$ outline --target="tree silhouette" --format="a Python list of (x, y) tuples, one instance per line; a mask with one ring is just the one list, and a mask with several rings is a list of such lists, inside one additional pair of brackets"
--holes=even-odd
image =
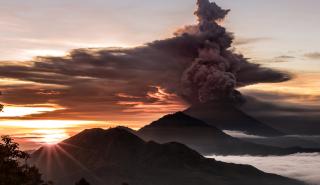
[(86, 179), (82, 178), (81, 177), (80, 181), (76, 182), (75, 185), (89, 185), (91, 184), (87, 182)]
[(29, 154), (25, 152), (19, 150), (19, 145), (12, 140), (9, 136), (2, 136), (0, 144), (0, 185), (47, 185), (53, 183), (46, 183), (42, 180), (41, 175), (36, 167), (27, 165), (27, 161), (29, 158)]
[[(2, 112), (4, 108), (4, 105), (2, 104), (0, 104), (0, 112)], [(0, 95), (1, 97), (2, 93), (0, 90)]]

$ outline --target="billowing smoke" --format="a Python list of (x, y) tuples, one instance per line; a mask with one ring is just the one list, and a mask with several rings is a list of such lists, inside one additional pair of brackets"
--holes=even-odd
[(244, 82), (239, 79), (242, 70), (251, 68), (256, 71), (263, 70), (268, 71), (267, 69), (263, 69), (257, 65), (251, 64), (244, 58), (240, 55), (233, 53), (230, 49), (233, 39), (232, 34), (228, 33), (225, 28), (224, 28), (218, 24), (224, 19), (230, 10), (224, 10), (214, 3), (210, 3), (209, 0), (197, 0), (198, 8), (195, 13), (198, 17), (199, 24), (195, 26), (188, 26), (178, 32), (177, 34), (193, 34), (203, 41), (201, 45), (198, 49), (198, 56), (187, 70), (183, 74), (181, 82), (182, 90), (182, 96), (192, 102), (199, 102), (204, 103), (210, 101), (219, 101), (242, 102), (243, 99), (239, 91), (236, 90), (237, 87), (244, 86), (254, 82)]
[(198, 9), (195, 13), (195, 14), (198, 18), (199, 24), (199, 28), (201, 32), (215, 31), (215, 30), (219, 31), (224, 30), (216, 24), (219, 21), (224, 19), (230, 10), (226, 10), (222, 9), (215, 3), (210, 3), (209, 0), (199, 0), (197, 1)]

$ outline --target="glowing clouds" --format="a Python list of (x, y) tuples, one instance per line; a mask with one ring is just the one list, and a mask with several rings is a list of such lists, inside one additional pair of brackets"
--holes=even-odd
[(18, 127), (22, 129), (53, 129), (70, 128), (74, 128), (89, 125), (98, 125), (96, 124), (100, 122), (90, 121), (70, 120), (4, 120), (0, 122), (0, 126), (4, 128), (8, 128), (10, 127), (15, 128), (13, 127)]
[(40, 114), (57, 110), (61, 110), (64, 108), (60, 108), (48, 106), (42, 106), (44, 107), (34, 105), (34, 106), (27, 107), (15, 106), (5, 106), (2, 112), (0, 112), (0, 118), (3, 117), (8, 117), (6, 118), (13, 117), (21, 117), (29, 115)]
[(38, 142), (46, 144), (55, 144), (71, 136), (64, 130), (36, 130), (31, 133), (31, 134), (35, 134), (38, 138), (39, 139), (35, 139), (34, 142)]
[[(121, 100), (117, 103), (120, 105), (124, 105), (129, 106), (128, 108), (123, 111), (125, 112), (132, 113), (137, 112), (135, 113), (139, 113), (139, 112), (144, 114), (148, 113), (153, 116), (152, 117), (156, 115), (159, 116), (165, 113), (170, 112), (176, 112), (181, 110), (187, 108), (187, 105), (183, 104), (181, 99), (175, 94), (166, 92), (165, 89), (164, 89), (159, 86), (155, 86), (151, 91), (147, 92), (147, 96), (148, 97), (144, 98), (150, 101), (140, 101), (145, 97), (137, 97), (128, 95), (124, 93), (119, 93), (118, 96)], [(149, 115), (144, 115), (147, 116)]]

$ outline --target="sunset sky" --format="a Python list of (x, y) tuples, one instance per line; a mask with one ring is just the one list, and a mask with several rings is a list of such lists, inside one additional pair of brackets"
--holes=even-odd
[[(85, 128), (100, 127), (105, 128), (118, 125), (124, 125), (136, 129), (165, 114), (185, 109), (189, 105), (172, 91), (162, 87), (163, 79), (151, 77), (153, 73), (144, 71), (139, 68), (139, 75), (145, 73), (146, 79), (135, 78), (134, 64), (128, 71), (121, 64), (106, 66), (89, 66), (82, 63), (87, 53), (93, 56), (99, 55), (98, 50), (74, 50), (81, 48), (130, 48), (140, 46), (153, 41), (173, 37), (174, 32), (185, 25), (196, 24), (196, 18), (193, 14), (196, 6), (194, 0), (124, 0), (120, 1), (102, 0), (27, 0), (0, 0), (0, 81), (1, 101), (6, 107), (0, 115), (0, 135), (11, 134), (23, 143), (23, 147), (27, 149), (33, 148), (41, 143), (55, 143)], [(286, 71), (292, 75), (292, 80), (281, 83), (257, 84), (240, 89), (245, 95), (249, 95), (261, 100), (284, 105), (301, 106), (310, 109), (319, 110), (320, 96), (320, 26), (320, 2), (316, 0), (271, 0), (267, 1), (247, 0), (215, 0), (221, 6), (232, 10), (223, 24), (226, 28), (235, 35), (234, 49), (252, 61), (282, 71)], [(111, 73), (107, 75), (100, 71), (101, 67), (112, 68), (120, 67), (119, 74)], [(79, 61), (81, 65), (74, 65), (66, 58), (67, 54), (74, 61)], [(41, 58), (36, 56), (52, 56)]]

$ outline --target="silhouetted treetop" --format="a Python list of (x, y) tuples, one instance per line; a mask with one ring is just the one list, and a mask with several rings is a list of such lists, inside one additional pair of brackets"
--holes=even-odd
[(19, 150), (19, 145), (12, 140), (9, 136), (2, 136), (0, 144), (0, 185), (48, 185), (53, 183), (46, 183), (42, 180), (41, 175), (36, 167), (27, 165), (27, 161), (29, 158), (29, 154), (25, 152)]
[(78, 182), (75, 183), (75, 185), (90, 185), (89, 181), (88, 183), (87, 180), (85, 178), (81, 178)]

